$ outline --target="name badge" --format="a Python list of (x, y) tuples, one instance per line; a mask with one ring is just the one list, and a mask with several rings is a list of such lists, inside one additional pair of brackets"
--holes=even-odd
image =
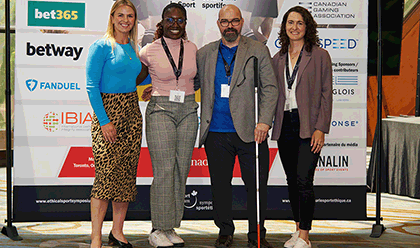
[(285, 107), (284, 111), (289, 111), (291, 110), (290, 101), (290, 96), (291, 90), (287, 89), (288, 91), (287, 95), (286, 96)]
[(222, 84), (221, 87), (221, 98), (229, 98), (229, 96), (230, 86), (227, 84)]
[(185, 92), (184, 91), (174, 90), (170, 90), (170, 92), (169, 101), (174, 102), (180, 103), (184, 103), (185, 96)]

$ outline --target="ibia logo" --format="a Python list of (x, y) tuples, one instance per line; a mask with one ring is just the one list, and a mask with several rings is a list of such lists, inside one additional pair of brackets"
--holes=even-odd
[(49, 112), (43, 116), (43, 125), (46, 130), (50, 132), (61, 131), (89, 131), (91, 126), (92, 117), (91, 113), (75, 112), (67, 111), (69, 112), (63, 112), (59, 113), (55, 112)]
[(39, 82), (38, 80), (34, 79), (29, 79), (27, 80), (26, 81), (26, 87), (27, 87), (29, 91), (33, 92), (37, 87), (39, 84), (39, 89), (42, 90), (47, 90), (66, 91), (80, 91), (81, 89), (78, 83), (76, 82), (45, 82), (43, 81)]
[(58, 130), (59, 130), (60, 123), (59, 118), (59, 114), (54, 112), (50, 112), (46, 114), (45, 114), (43, 118), (43, 124), (44, 128), (50, 132), (54, 132)]

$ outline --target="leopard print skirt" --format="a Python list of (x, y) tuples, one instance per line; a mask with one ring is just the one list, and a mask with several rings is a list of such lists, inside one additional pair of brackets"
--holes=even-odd
[(92, 198), (115, 201), (116, 202), (134, 202), (137, 194), (136, 183), (136, 177), (141, 147), (142, 133), (142, 116), (140, 112), (137, 91), (130, 93), (101, 93), (104, 106), (108, 117), (115, 127), (117, 132), (117, 138), (115, 143), (111, 143), (104, 140), (100, 125), (96, 115), (93, 116), (91, 129), (92, 141), (92, 148), (95, 165), (95, 178), (91, 194)]

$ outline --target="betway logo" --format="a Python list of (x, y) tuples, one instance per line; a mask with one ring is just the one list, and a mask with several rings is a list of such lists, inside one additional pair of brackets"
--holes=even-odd
[(31, 43), (27, 41), (26, 52), (27, 56), (32, 56), (36, 55), (41, 57), (44, 56), (56, 56), (63, 57), (63, 56), (71, 58), (76, 61), (79, 59), (83, 49), (83, 47), (78, 47), (80, 48), (68, 46), (57, 46), (53, 44), (49, 44), (38, 46), (31, 45)]

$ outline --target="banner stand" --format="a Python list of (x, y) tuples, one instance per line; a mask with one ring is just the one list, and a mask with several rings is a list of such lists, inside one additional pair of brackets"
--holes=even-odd
[(377, 143), (376, 170), (375, 176), (376, 182), (376, 223), (373, 225), (372, 230), (370, 237), (375, 238), (379, 238), (386, 229), (382, 223), (381, 225), (381, 178), (382, 156), (382, 16), (381, 1), (379, 0), (377, 1), (378, 15), (378, 53), (377, 76), (378, 85), (377, 106), (377, 125), (376, 129), (377, 139), (376, 145)]
[(11, 100), (10, 79), (11, 81), (10, 72), (10, 1), (5, 1), (5, 8), (6, 18), (5, 22), (6, 30), (5, 34), (6, 38), (6, 44), (5, 42), (6, 50), (6, 69), (6, 88), (5, 92), (6, 96), (6, 149), (7, 177), (6, 181), (7, 185), (7, 220), (6, 218), (7, 226), (2, 227), (1, 233), (15, 241), (23, 240), (18, 234), (16, 227), (12, 225), (12, 159), (11, 134), (12, 136), (11, 127)]

